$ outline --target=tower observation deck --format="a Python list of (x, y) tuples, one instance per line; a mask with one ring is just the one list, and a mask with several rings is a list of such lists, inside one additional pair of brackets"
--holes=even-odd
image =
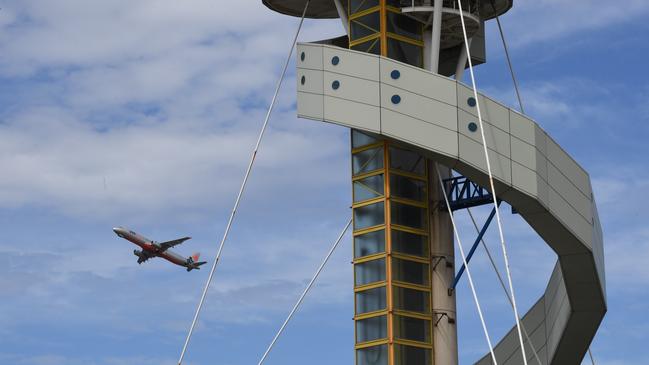
[[(526, 329), (525, 356), (533, 363), (561, 365), (578, 364), (584, 356), (606, 310), (602, 234), (588, 174), (531, 119), (500, 104), (460, 83), (470, 56), (473, 66), (486, 62), (484, 23), (510, 10), (513, 0), (311, 0), (304, 15), (316, 19), (340, 18), (346, 34), (341, 37), (298, 45), (298, 116), (350, 127), (351, 135), (355, 345), (356, 365), (451, 365), (458, 364), (456, 300), (453, 288), (456, 272), (451, 209), (446, 210), (445, 193), (437, 176), (451, 183), (454, 172), (463, 176), (467, 186), (488, 187), (492, 171), (496, 199), (510, 203), (559, 256), (545, 294), (520, 320)], [(498, 364), (524, 364), (515, 326), (494, 348)], [(286, 15), (303, 16), (306, 0), (261, 0), (268, 8)], [(484, 141), (492, 165), (488, 169), (482, 149)], [(480, 140), (477, 117), (488, 139)], [(481, 364), (493, 363), (491, 355), (477, 360)]]

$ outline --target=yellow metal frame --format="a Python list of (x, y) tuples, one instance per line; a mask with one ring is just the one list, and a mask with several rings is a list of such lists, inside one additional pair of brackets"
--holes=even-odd
[[(385, 280), (356, 286), (356, 272), (354, 268), (354, 321), (382, 316), (386, 316), (387, 322), (387, 338), (354, 344), (356, 350), (381, 345), (387, 345), (388, 365), (399, 365), (396, 361), (395, 345), (410, 346), (427, 349), (432, 351), (434, 318), (431, 286), (432, 279), (430, 246), (426, 257), (392, 252), (392, 230), (415, 234), (425, 237), (429, 237), (430, 224), (426, 218), (424, 230), (416, 228), (393, 224), (391, 218), (392, 202), (403, 204), (424, 209), (425, 217), (429, 215), (428, 164), (424, 163), (424, 173), (420, 175), (390, 168), (390, 141), (384, 140), (352, 149), (353, 154), (381, 147), (383, 154), (383, 163), (382, 168), (353, 176), (351, 181), (355, 182), (371, 176), (383, 175), (384, 191), (381, 196), (352, 204), (352, 210), (380, 202), (384, 202), (384, 223), (376, 226), (353, 230), (353, 237), (382, 230), (385, 237), (385, 243), (384, 252), (356, 258), (351, 262), (355, 265), (381, 259), (385, 260)], [(395, 316), (426, 320), (430, 326), (428, 342), (424, 342), (395, 338)], [(398, 259), (428, 265), (427, 276), (427, 285), (422, 285), (394, 280), (392, 259)], [(416, 290), (428, 293), (428, 307), (426, 313), (415, 312), (395, 309), (395, 291), (397, 287)], [(423, 201), (394, 197), (391, 192), (390, 179), (391, 174), (397, 175), (420, 181), (426, 182)], [(385, 287), (386, 297), (386, 308), (379, 310), (360, 314), (356, 314), (356, 293), (378, 288)], [(356, 340), (356, 323), (354, 329), (354, 335)]]
[[(421, 57), (423, 63), (423, 49), (424, 45), (423, 38), (423, 27), (421, 30), (421, 39), (415, 39), (387, 31), (387, 17), (388, 13), (401, 14), (401, 9), (388, 5), (386, 0), (379, 0), (379, 4), (370, 8), (357, 12), (351, 14), (351, 1), (348, 1), (348, 28), (351, 29), (353, 21), (367, 15), (378, 12), (380, 17), (379, 28), (375, 34), (370, 35), (354, 40), (351, 39), (351, 34), (348, 35), (350, 48), (376, 39), (380, 39), (380, 53), (383, 57), (388, 55), (388, 39), (391, 39), (410, 44), (420, 47)], [(366, 26), (369, 30), (375, 30), (373, 29)]]

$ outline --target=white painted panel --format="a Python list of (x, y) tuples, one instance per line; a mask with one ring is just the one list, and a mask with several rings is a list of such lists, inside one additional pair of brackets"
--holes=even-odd
[(324, 120), (324, 96), (320, 94), (314, 94), (310, 93), (298, 92), (297, 97), (297, 111), (298, 117), (312, 119), (321, 121)]
[(547, 150), (547, 141), (549, 138), (544, 130), (537, 125), (536, 124), (534, 128), (535, 136), (535, 147), (547, 158), (548, 155)]
[(535, 146), (536, 142), (535, 127), (535, 123), (531, 120), (527, 118), (523, 115), (513, 110), (510, 110), (510, 133), (521, 140), (524, 141), (533, 146)]
[(516, 162), (512, 162), (512, 184), (516, 189), (527, 193), (533, 197), (548, 209), (549, 207), (549, 189), (547, 183), (538, 175), (533, 171), (521, 165)]
[[(509, 109), (501, 104), (493, 100), (488, 98), (482, 94), (478, 93), (478, 99), (481, 112), (482, 118), (497, 127), (507, 132), (510, 130), (509, 113), (510, 115)], [(458, 99), (457, 104), (460, 109), (472, 115), (476, 118), (478, 117), (477, 106), (473, 107), (469, 106), (468, 99), (473, 97), (473, 90), (465, 85), (458, 82)]]
[[(323, 66), (324, 70), (351, 76), (372, 80), (378, 82), (380, 78), (379, 69), (379, 56), (361, 52), (357, 52), (333, 46), (324, 46), (323, 57)], [(337, 56), (340, 62), (336, 65), (332, 65), (332, 59)]]
[(511, 148), (512, 160), (536, 172), (537, 170), (537, 150), (531, 145), (515, 137), (511, 137)]
[(581, 191), (589, 198), (591, 198), (591, 189), (589, 175), (555, 142), (551, 138), (547, 137), (547, 151), (548, 161), (553, 165), (564, 175)]
[(444, 128), (409, 117), (386, 109), (382, 109), (381, 116), (381, 126), (383, 134), (408, 142), (426, 149), (440, 153), (450, 157), (458, 158), (458, 149), (457, 134)]
[[(321, 45), (309, 44), (303, 43), (299, 43), (297, 47), (297, 59), (296, 63), (298, 68), (304, 68), (318, 70), (323, 70), (323, 49)], [(304, 54), (304, 60), (300, 59), (303, 52)]]
[(380, 133), (380, 108), (378, 107), (338, 98), (324, 95), (324, 120), (349, 127)]
[[(444, 103), (399, 89), (389, 85), (381, 84), (381, 104), (384, 108), (392, 110), (421, 120), (430, 123), (446, 128), (453, 131), (457, 131), (457, 108)], [(394, 95), (400, 96), (400, 102), (396, 105), (391, 100)]]
[(554, 189), (550, 188), (549, 194), (550, 206), (550, 210), (554, 216), (558, 218), (564, 225), (574, 233), (576, 237), (590, 249), (592, 242), (592, 225), (578, 213), (576, 209), (566, 202)]
[[(460, 134), (459, 137), (459, 148), (460, 158), (465, 162), (472, 165), (487, 174), (487, 169), (483, 146), (475, 141)], [(489, 157), (493, 175), (498, 180), (511, 186), (511, 161), (505, 156), (499, 154), (489, 148)]]
[[(393, 86), (455, 106), (457, 101), (456, 90), (456, 84), (454, 80), (437, 74), (432, 73), (423, 69), (392, 60), (383, 58), (381, 60), (381, 82)], [(394, 69), (398, 71), (400, 75), (397, 79), (392, 79), (391, 74)]]
[[(510, 136), (509, 134), (485, 121), (482, 122), (485, 129), (485, 137), (488, 148), (496, 151), (501, 155), (509, 157), (511, 152), (510, 140)], [(480, 127), (478, 119), (471, 115), (463, 111), (458, 111), (458, 129), (461, 134), (473, 140), (481, 145), (483, 144), (482, 137), (480, 131)], [(474, 132), (469, 130), (469, 125), (471, 122), (475, 123), (478, 129)]]
[[(297, 69), (296, 79), (297, 81), (297, 88), (298, 92), (306, 92), (319, 94), (323, 94), (323, 72), (318, 70), (304, 69)], [(304, 83), (302, 83), (302, 77), (304, 77)]]
[(574, 208), (575, 208), (580, 215), (590, 223), (592, 223), (592, 201), (578, 189), (562, 174), (552, 165), (548, 165), (548, 181), (550, 186)]
[[(364, 79), (327, 72), (325, 70), (324, 75), (324, 94), (326, 95), (372, 105), (379, 107), (379, 83), (374, 81), (369, 81)], [(338, 81), (339, 88), (334, 90), (333, 85), (335, 81)]]

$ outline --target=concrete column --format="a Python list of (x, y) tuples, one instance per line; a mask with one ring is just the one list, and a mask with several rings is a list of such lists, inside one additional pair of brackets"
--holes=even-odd
[[(454, 280), (455, 273), (454, 260), (454, 238), (452, 224), (448, 212), (439, 208), (444, 198), (438, 179), (435, 161), (428, 161), (429, 174), (430, 224), (431, 269), (432, 273), (431, 278), (433, 322), (433, 365), (458, 365), (456, 299), (455, 293), (449, 294), (448, 288), (450, 288)], [(439, 165), (442, 178), (450, 177), (452, 171), (447, 167)]]
[[(466, 48), (466, 47), (463, 42), (460, 55), (458, 59), (458, 62), (456, 67), (455, 78), (458, 82), (462, 80), (468, 58), (468, 54)], [(471, 46), (472, 38), (470, 38), (469, 41), (469, 49)]]

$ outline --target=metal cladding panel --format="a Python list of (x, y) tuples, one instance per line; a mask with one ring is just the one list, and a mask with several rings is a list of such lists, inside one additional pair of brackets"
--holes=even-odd
[(511, 135), (533, 146), (535, 146), (537, 141), (536, 140), (535, 126), (536, 124), (531, 120), (515, 111), (510, 110), (510, 129)]
[(297, 111), (298, 117), (316, 120), (324, 120), (324, 96), (320, 94), (315, 94), (302, 92), (298, 92), (297, 99)]
[(297, 68), (303, 68), (317, 70), (323, 70), (323, 48), (319, 45), (305, 44), (301, 43), (298, 48), (297, 55)]
[(601, 312), (601, 308), (602, 292), (599, 287), (599, 280), (595, 262), (592, 253), (588, 252), (583, 254), (571, 255), (561, 259), (561, 269), (564, 279), (570, 286), (573, 296), (571, 303), (573, 310), (587, 312)]
[(570, 227), (570, 231), (579, 238), (580, 241), (590, 249), (591, 249), (592, 235), (592, 224), (589, 222), (579, 214), (575, 208), (574, 208), (554, 190), (550, 187), (549, 195), (550, 207), (550, 211), (563, 222), (565, 226)]
[[(509, 158), (511, 154), (510, 135), (505, 131), (487, 122), (483, 122), (485, 138), (487, 146), (490, 149), (496, 151), (500, 154)], [(463, 135), (473, 140), (481, 145), (483, 144), (482, 137), (479, 128), (479, 123), (472, 115), (460, 110), (458, 113), (458, 131)], [(470, 129), (470, 123), (475, 123), (477, 130), (472, 132)]]
[(455, 108), (457, 98), (456, 93), (455, 81), (448, 78), (436, 74), (428, 73), (422, 75), (420, 68), (394, 61), (389, 59), (381, 58), (380, 64), (381, 70), (381, 83), (399, 88), (418, 95), (445, 103)]
[(381, 130), (382, 134), (404, 141), (427, 150), (436, 152), (449, 157), (458, 158), (458, 146), (457, 133), (448, 129), (430, 123), (426, 123), (406, 115), (398, 113), (388, 109), (381, 110)]
[(297, 84), (297, 92), (306, 92), (316, 94), (323, 94), (324, 92), (323, 82), (324, 75), (321, 70), (303, 69), (298, 69), (296, 74)]
[(378, 82), (380, 77), (379, 68), (379, 56), (357, 52), (349, 52), (348, 50), (331, 46), (326, 46), (323, 52), (323, 66), (324, 70), (345, 75), (361, 78)]
[(329, 96), (324, 96), (324, 120), (350, 127), (373, 132), (380, 133), (380, 108), (378, 107)]
[(547, 142), (547, 147), (548, 151), (547, 154), (549, 163), (553, 165), (565, 176), (584, 194), (590, 199), (591, 197), (591, 190), (590, 179), (587, 173), (553, 140), (548, 135)]
[(589, 197), (585, 195), (561, 173), (557, 169), (554, 165), (550, 164), (548, 167), (548, 181), (551, 187), (565, 200), (587, 221), (592, 224), (592, 202)]
[[(508, 133), (510, 132), (509, 109), (501, 104), (481, 94), (478, 94), (478, 101), (482, 119)], [(463, 84), (457, 83), (457, 93), (458, 97), (457, 104), (460, 109), (474, 116), (476, 122), (478, 122), (478, 110), (477, 106), (469, 106), (469, 99), (474, 97), (473, 89)]]
[(524, 166), (516, 162), (512, 162), (512, 185), (519, 190), (520, 190), (537, 199), (545, 208), (549, 207), (549, 189), (547, 184), (535, 171)]
[[(381, 104), (383, 108), (397, 112), (406, 115), (424, 122), (448, 129), (450, 131), (457, 132), (457, 109), (453, 106), (400, 89), (394, 87), (389, 85), (381, 84)], [(398, 103), (397, 100), (391, 100), (398, 97)]]
[[(521, 320), (522, 326), (529, 336), (532, 344), (528, 340), (523, 332), (523, 338), (528, 362), (537, 364), (534, 352), (535, 351), (543, 365), (547, 364), (546, 340), (546, 331), (545, 322), (546, 318), (545, 311), (544, 298), (542, 297), (528, 312)], [(517, 327), (513, 327), (503, 338), (494, 349), (494, 353), (499, 364), (519, 365), (523, 363)], [(491, 356), (487, 354), (476, 364), (492, 364)]]
[[(487, 167), (483, 145), (461, 134), (459, 136), (459, 153), (460, 159), (486, 174), (487, 172)], [(507, 157), (502, 155), (490, 149), (488, 151), (492, 173), (495, 178), (511, 186), (511, 160)]]
[(325, 95), (378, 107), (380, 105), (379, 96), (379, 83), (374, 81), (337, 74), (325, 71), (324, 74), (324, 93)]
[(531, 145), (545, 157), (547, 157), (547, 137), (544, 131), (532, 120), (514, 110), (510, 110), (510, 123), (511, 135), (516, 138)]
[[(584, 354), (606, 311), (602, 231), (594, 203), (588, 174), (571, 158), (533, 121), (483, 96), (478, 97), (485, 121), (487, 143), (498, 196), (510, 203), (559, 256), (559, 261), (543, 297), (545, 320), (530, 334), (537, 350), (542, 349), (541, 358), (553, 365), (573, 363), (575, 358)], [(471, 89), (426, 71), (380, 57), (327, 45), (298, 44), (298, 54), (306, 53), (303, 61), (298, 57), (298, 115), (305, 117), (381, 134), (410, 145), (428, 156), (456, 169), (459, 173), (484, 186), (489, 183), (481, 137), (467, 129), (471, 120), (477, 123), (476, 110), (466, 102), (472, 95)], [(513, 364), (520, 360), (517, 342), (506, 337), (498, 345), (500, 362)], [(534, 307), (525, 317), (524, 321), (536, 322), (540, 315)], [(394, 79), (391, 74), (397, 68), (400, 76)], [(339, 81), (336, 90), (332, 87), (334, 81)], [(548, 342), (544, 347), (543, 332)], [(324, 63), (317, 63), (318, 55)], [(302, 74), (306, 82), (301, 84)]]
[(512, 160), (532, 170), (547, 181), (547, 163), (545, 158), (535, 147), (513, 136), (511, 138), (511, 154)]
[(604, 301), (606, 301), (606, 292), (605, 269), (605, 265), (603, 241), (603, 233), (595, 200), (593, 195), (592, 207), (593, 215), (593, 236), (592, 251), (595, 261), (597, 269), (599, 280), (604, 296)]
[(565, 291), (565, 287), (561, 287), (561, 295), (557, 297), (557, 302), (553, 304), (552, 310), (548, 312), (546, 319), (547, 342), (548, 354), (554, 354), (556, 351), (571, 314), (570, 302)]

